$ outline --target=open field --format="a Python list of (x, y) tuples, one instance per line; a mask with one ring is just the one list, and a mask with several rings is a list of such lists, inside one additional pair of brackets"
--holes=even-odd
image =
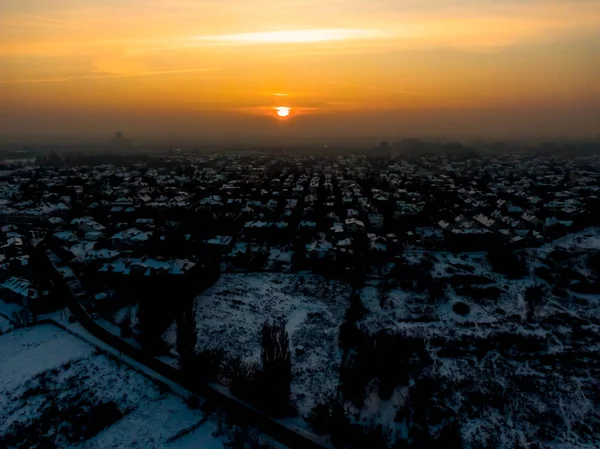
[(158, 384), (114, 358), (98, 352), (94, 347), (51, 325), (40, 325), (12, 331), (0, 337), (0, 447), (30, 448), (43, 443), (44, 447), (111, 448), (222, 448), (231, 437), (231, 428), (224, 424), (213, 415), (207, 415), (199, 410), (188, 408), (183, 399), (170, 393), (168, 387)]

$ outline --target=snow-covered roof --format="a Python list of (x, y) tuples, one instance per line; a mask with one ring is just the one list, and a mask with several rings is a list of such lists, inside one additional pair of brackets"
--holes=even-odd
[(128, 259), (120, 259), (109, 263), (105, 263), (99, 270), (101, 272), (108, 272), (126, 275), (131, 274), (132, 268), (145, 276), (149, 276), (156, 271), (162, 272), (166, 274), (179, 275), (186, 273), (197, 264), (186, 259), (158, 260), (156, 259), (126, 258)]
[(216, 237), (206, 240), (206, 244), (221, 246), (226, 246), (230, 244), (233, 238), (232, 236), (214, 236)]
[(12, 276), (4, 281), (0, 286), (0, 287), (22, 296), (32, 298), (38, 298), (39, 294), (37, 290), (33, 288), (31, 282), (25, 279)]

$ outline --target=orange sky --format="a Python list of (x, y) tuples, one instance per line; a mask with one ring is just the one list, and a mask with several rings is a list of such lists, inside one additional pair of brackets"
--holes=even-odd
[[(595, 0), (552, 1), (548, 0), (373, 0), (251, 0), (244, 2), (229, 0), (130, 0), (3, 0), (0, 5), (0, 135), (77, 134), (102, 137), (119, 129), (142, 138), (161, 134), (231, 135), (232, 129), (242, 136), (278, 135), (385, 134), (390, 136), (465, 133), (501, 137), (504, 133), (588, 137), (600, 131), (600, 4)], [(276, 119), (275, 106), (292, 107), (288, 119)]]

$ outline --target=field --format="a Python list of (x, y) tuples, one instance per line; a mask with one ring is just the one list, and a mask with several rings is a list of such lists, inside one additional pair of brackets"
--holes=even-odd
[(260, 356), (260, 329), (265, 320), (285, 320), (291, 343), (293, 376), (292, 387), (293, 397), (301, 413), (308, 413), (316, 399), (334, 392), (337, 386), (337, 375), (341, 359), (341, 351), (338, 346), (338, 334), (348, 302), (350, 290), (346, 284), (335, 281), (328, 281), (322, 277), (306, 273), (294, 274), (253, 273), (249, 274), (223, 274), (216, 284), (196, 298), (197, 337), (197, 351), (217, 348), (226, 350), (229, 354), (249, 360), (258, 360)]
[[(364, 425), (374, 419), (391, 429), (392, 439), (407, 437), (407, 413), (417, 413), (419, 407), (411, 403), (416, 396), (439, 416), (425, 419), (432, 434), (443, 435), (444, 426), (457, 423), (464, 447), (526, 447), (534, 441), (542, 447), (595, 447), (600, 438), (600, 319), (600, 293), (578, 293), (582, 285), (592, 290), (597, 288), (598, 272), (590, 268), (589, 258), (598, 252), (600, 231), (589, 229), (538, 248), (520, 252), (526, 268), (523, 276), (507, 276), (494, 271), (485, 253), (407, 252), (404, 272), (396, 281), (392, 275), (386, 276), (387, 287), (382, 294), (382, 282), (375, 274), (362, 290), (361, 297), (367, 312), (356, 326), (370, 335), (382, 332), (402, 337), (404, 342), (422, 342), (430, 359), (426, 366), (410, 373), (411, 383), (399, 383), (390, 398), (380, 399), (376, 379), (366, 387), (364, 408), (348, 407)], [(421, 264), (427, 268), (419, 280), (406, 279), (406, 274)]]
[[(366, 312), (355, 322), (364, 340), (392, 335), (386, 356), (362, 354), (363, 379), (364, 400), (343, 402), (349, 421), (371, 429), (379, 423), (386, 443), (414, 441), (415, 434), (430, 436), (424, 447), (457, 435), (464, 448), (596, 447), (600, 437), (600, 320), (600, 295), (592, 290), (598, 286), (599, 273), (593, 262), (600, 238), (599, 229), (589, 229), (535, 249), (518, 251), (520, 272), (509, 262), (506, 274), (484, 253), (452, 253), (440, 251), (407, 251), (399, 270), (392, 263), (382, 268), (373, 266), (359, 294)], [(301, 416), (307, 416), (315, 402), (332, 395), (339, 388), (342, 353), (338, 343), (341, 322), (349, 305), (350, 287), (346, 284), (303, 272), (296, 274), (272, 273), (224, 274), (214, 286), (196, 298), (197, 350), (219, 348), (247, 360), (259, 360), (260, 350), (259, 331), (265, 319), (284, 319), (291, 339), (293, 373), (292, 394)], [(389, 393), (382, 393), (381, 382), (388, 374), (370, 366), (381, 366), (382, 356), (401, 366), (407, 380), (387, 379), (393, 386)], [(350, 360), (361, 351), (378, 351), (378, 346), (359, 345), (349, 349)]]
[(39, 444), (44, 447), (109, 448), (222, 448), (232, 434), (232, 429), (214, 414), (207, 415), (199, 410), (188, 408), (183, 399), (171, 393), (166, 385), (158, 384), (114, 358), (98, 352), (94, 347), (51, 325), (39, 325), (16, 330), (0, 336), (0, 447), (31, 448)]

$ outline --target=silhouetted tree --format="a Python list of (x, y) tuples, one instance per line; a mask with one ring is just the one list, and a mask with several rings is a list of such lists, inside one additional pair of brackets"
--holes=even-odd
[(278, 411), (287, 405), (289, 397), (292, 374), (291, 373), (291, 354), (289, 348), (289, 336), (285, 328), (285, 323), (283, 320), (277, 323), (270, 324), (268, 320), (263, 324), (261, 335), (261, 357), (262, 371), (261, 375), (264, 389), (268, 396), (271, 400), (274, 411)]
[(526, 289), (525, 294), (525, 300), (527, 308), (527, 319), (530, 320), (534, 319), (536, 309), (542, 302), (544, 292), (541, 286), (531, 286)]

